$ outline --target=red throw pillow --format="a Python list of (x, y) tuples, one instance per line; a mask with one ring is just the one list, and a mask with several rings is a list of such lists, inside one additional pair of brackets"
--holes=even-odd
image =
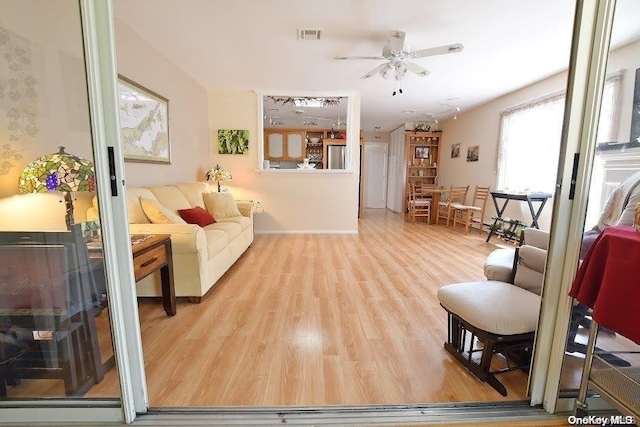
[(196, 224), (202, 227), (212, 224), (216, 223), (215, 218), (207, 211), (201, 207), (198, 206), (193, 208), (187, 209), (177, 210), (180, 217), (190, 224)]

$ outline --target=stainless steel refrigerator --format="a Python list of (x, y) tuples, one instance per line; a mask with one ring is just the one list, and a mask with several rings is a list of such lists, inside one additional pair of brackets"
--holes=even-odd
[(346, 161), (346, 145), (328, 145), (327, 148), (327, 169), (345, 169)]

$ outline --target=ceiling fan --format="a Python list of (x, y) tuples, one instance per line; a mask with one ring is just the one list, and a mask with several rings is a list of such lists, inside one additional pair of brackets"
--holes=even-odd
[(445, 54), (461, 52), (464, 48), (462, 44), (458, 43), (414, 51), (410, 51), (405, 44), (406, 33), (398, 30), (391, 30), (387, 44), (382, 48), (382, 56), (343, 56), (334, 58), (340, 60), (386, 60), (387, 62), (378, 66), (361, 77), (363, 80), (379, 74), (386, 79), (393, 73), (397, 81), (403, 80), (409, 70), (421, 77), (428, 76), (431, 72), (412, 61), (413, 59)]

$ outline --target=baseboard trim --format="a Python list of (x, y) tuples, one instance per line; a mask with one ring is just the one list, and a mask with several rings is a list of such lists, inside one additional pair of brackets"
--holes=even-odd
[(258, 235), (259, 234), (323, 234), (346, 235), (351, 235), (358, 234), (358, 229), (354, 230), (254, 230), (254, 234)]

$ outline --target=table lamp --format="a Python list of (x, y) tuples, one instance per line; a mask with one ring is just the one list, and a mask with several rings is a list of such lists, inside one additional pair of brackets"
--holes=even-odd
[(92, 162), (74, 155), (69, 154), (64, 151), (65, 147), (59, 146), (59, 152), (42, 156), (27, 165), (22, 172), (19, 179), (19, 189), (24, 193), (39, 193), (51, 191), (59, 191), (63, 193), (66, 209), (65, 222), (69, 230), (74, 222), (73, 201), (70, 193), (80, 191), (95, 191), (95, 174)]
[(210, 169), (205, 176), (206, 180), (212, 180), (217, 181), (218, 192), (221, 192), (220, 181), (228, 181), (232, 180), (232, 176), (229, 171), (223, 168), (216, 164), (215, 168)]

